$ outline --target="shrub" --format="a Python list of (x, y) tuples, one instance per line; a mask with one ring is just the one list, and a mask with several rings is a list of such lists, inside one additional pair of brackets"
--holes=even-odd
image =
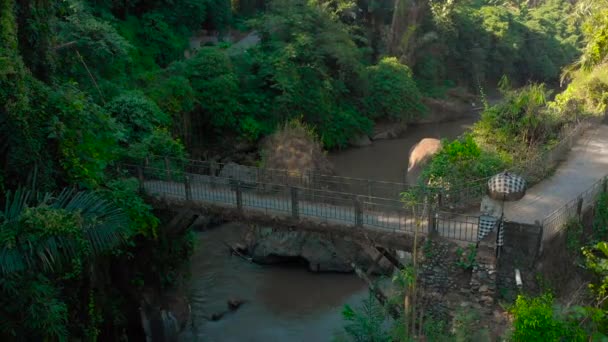
[(457, 188), (470, 182), (491, 176), (507, 167), (509, 163), (507, 159), (495, 153), (484, 151), (479, 147), (471, 135), (467, 134), (461, 138), (450, 142), (444, 142), (442, 148), (437, 155), (433, 157), (425, 169), (423, 170), (421, 179), (427, 184), (440, 184), (452, 188)]
[(409, 120), (417, 117), (423, 114), (426, 109), (421, 100), (422, 96), (415, 83), (412, 77), (412, 73), (408, 66), (401, 64), (395, 57), (387, 57), (380, 60), (378, 64), (368, 68), (369, 93), (364, 100), (367, 113), (370, 118), (380, 118), (384, 117), (394, 119)]
[(128, 141), (138, 141), (148, 134), (152, 132), (155, 127), (169, 125), (171, 121), (168, 115), (163, 112), (153, 101), (146, 97), (142, 92), (128, 92), (113, 99), (112, 101), (107, 103), (105, 107), (119, 123), (123, 124), (126, 130)]
[(517, 91), (508, 90), (507, 80), (503, 78), (503, 92), (505, 99), (499, 103), (484, 110), (480, 120), (475, 124), (473, 131), (476, 141), (486, 146), (493, 146), (499, 151), (503, 151), (511, 153), (516, 153), (547, 144), (559, 131), (559, 124), (545, 107), (549, 93), (545, 88), (544, 84), (535, 84), (527, 86)]
[(237, 114), (241, 111), (241, 106), (238, 101), (239, 95), (239, 88), (238, 79), (233, 69), (230, 61), (228, 57), (224, 52), (214, 48), (203, 48), (192, 58), (186, 62), (185, 68), (186, 76), (190, 81), (202, 117), (202, 121), (209, 124), (215, 129), (226, 128), (236, 128), (237, 120)]
[(555, 310), (553, 297), (549, 294), (545, 294), (541, 296), (533, 298), (529, 298), (519, 295), (510, 312), (514, 315), (512, 340), (517, 341), (586, 341), (586, 335), (582, 329), (578, 327), (578, 324), (570, 322), (556, 314)]

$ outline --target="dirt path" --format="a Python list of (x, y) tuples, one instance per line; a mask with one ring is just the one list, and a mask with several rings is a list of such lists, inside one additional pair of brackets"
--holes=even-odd
[(580, 137), (568, 155), (566, 160), (559, 165), (554, 175), (541, 182), (528, 190), (524, 198), (516, 202), (505, 203), (505, 216), (507, 220), (533, 224), (537, 220), (541, 221), (545, 217), (575, 198), (608, 173), (608, 125), (599, 124), (589, 129)]

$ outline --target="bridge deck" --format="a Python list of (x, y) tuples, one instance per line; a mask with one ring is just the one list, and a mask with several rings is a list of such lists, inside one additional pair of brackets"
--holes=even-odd
[[(356, 206), (351, 199), (335, 196), (330, 198), (325, 194), (308, 194), (307, 199), (301, 198), (295, 200), (290, 193), (284, 189), (263, 191), (258, 188), (241, 188), (241, 209), (254, 211), (271, 216), (289, 217), (294, 215), (294, 202), (297, 207), (295, 211), (299, 217), (345, 226), (355, 226), (357, 222), (357, 211)], [(198, 175), (189, 175), (189, 194), (184, 183), (158, 180), (148, 180), (144, 182), (144, 189), (149, 195), (170, 198), (184, 201), (201, 202), (235, 209), (238, 205), (238, 195), (234, 186), (226, 185), (228, 179), (216, 179), (211, 181)], [(360, 226), (369, 229), (391, 231), (395, 233), (402, 232), (406, 234), (413, 234), (418, 224), (418, 232), (428, 234), (430, 229), (428, 215), (419, 215), (417, 220), (412, 212), (392, 205), (379, 205), (373, 201), (368, 201), (364, 198), (360, 203)], [(474, 242), (477, 236), (478, 218), (474, 216), (455, 215), (448, 217), (444, 214), (436, 214), (435, 220), (435, 229), (440, 236), (456, 240)], [(306, 189), (299, 189), (301, 196), (306, 193)]]

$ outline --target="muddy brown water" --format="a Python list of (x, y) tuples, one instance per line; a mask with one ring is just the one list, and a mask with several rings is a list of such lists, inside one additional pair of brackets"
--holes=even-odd
[[(181, 336), (182, 341), (232, 342), (241, 341), (261, 342), (284, 341), (331, 341), (337, 333), (343, 332), (344, 321), (341, 314), (344, 305), (359, 306), (368, 295), (368, 291), (364, 283), (353, 274), (319, 273), (308, 272), (305, 267), (263, 266), (250, 263), (237, 256), (231, 256), (224, 243), (239, 242), (245, 225), (236, 223), (229, 223), (197, 234), (197, 248), (191, 260), (190, 292), (192, 313), (192, 322)], [(453, 122), (413, 126), (408, 129), (407, 138), (377, 141), (368, 147), (348, 149), (330, 154), (330, 158), (340, 176), (396, 181), (402, 181), (407, 165), (409, 149), (420, 140), (427, 137), (442, 138), (455, 138), (474, 122), (475, 118), (471, 117)], [(227, 311), (227, 300), (232, 298), (242, 299), (247, 302), (236, 311), (225, 314), (219, 321), (207, 320), (212, 314)]]
[(431, 124), (424, 124), (408, 127), (403, 138), (388, 140), (375, 140), (372, 145), (358, 148), (350, 148), (328, 154), (329, 158), (339, 176), (397, 182), (404, 182), (407, 168), (410, 148), (423, 138), (452, 139), (459, 136), (477, 120), (476, 115), (455, 121)]
[[(268, 341), (331, 341), (335, 333), (342, 331), (344, 323), (340, 312), (346, 303), (357, 307), (368, 295), (367, 288), (362, 281), (352, 274), (327, 273), (319, 274), (307, 271), (304, 267), (272, 266), (262, 266), (250, 263), (237, 256), (231, 256), (223, 242), (234, 242), (239, 241), (245, 225), (236, 223), (229, 223), (198, 234), (196, 250), (191, 260), (191, 270), (190, 291), (192, 315), (192, 322), (181, 336), (181, 341), (204, 341), (208, 342), (231, 341)], [(237, 311), (228, 313), (218, 321), (208, 321), (208, 317), (215, 313), (226, 311), (227, 307), (226, 301), (231, 298), (241, 299), (246, 301)]]

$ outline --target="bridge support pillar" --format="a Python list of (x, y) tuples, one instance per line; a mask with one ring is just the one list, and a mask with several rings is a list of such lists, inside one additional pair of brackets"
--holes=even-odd
[(192, 199), (192, 194), (190, 180), (188, 176), (185, 176), (184, 181), (185, 192), (185, 196), (187, 201), (191, 201)]
[(235, 192), (236, 190), (236, 203), (238, 210), (242, 211), (243, 207), (242, 196), (242, 191), (241, 182), (239, 179), (236, 183)]
[(300, 218), (299, 217), (299, 213), (298, 196), (298, 189), (295, 187), (290, 187), (291, 201), (292, 217), (296, 219)]
[(355, 220), (355, 226), (358, 227), (362, 227), (363, 225), (363, 215), (361, 202), (358, 196), (354, 196), (353, 199), (354, 210)]

